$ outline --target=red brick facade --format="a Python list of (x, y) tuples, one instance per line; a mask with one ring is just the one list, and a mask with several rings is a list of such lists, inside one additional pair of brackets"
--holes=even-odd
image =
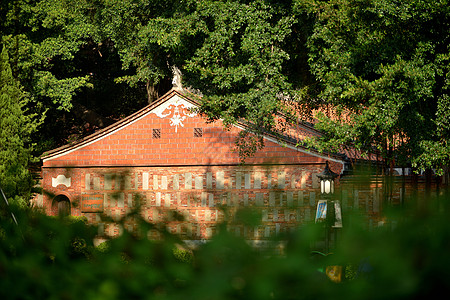
[[(325, 162), (329, 161), (334, 172), (340, 173), (345, 163), (340, 158), (309, 152), (285, 141), (281, 143), (268, 135), (265, 139), (265, 148), (259, 151), (242, 165), (235, 147), (235, 138), (245, 125), (236, 125), (226, 131), (220, 121), (209, 123), (190, 109), (196, 105), (192, 100), (176, 90), (172, 90), (156, 102), (127, 118), (77, 143), (53, 150), (43, 158), (43, 205), (47, 214), (57, 215), (60, 199), (70, 200), (71, 215), (85, 215), (91, 223), (100, 223), (100, 234), (117, 235), (121, 229), (118, 225), (104, 222), (100, 215), (104, 214), (117, 221), (140, 203), (140, 214), (149, 222), (163, 224), (172, 232), (180, 234), (188, 239), (202, 239), (210, 237), (214, 233), (216, 224), (224, 219), (224, 206), (232, 217), (238, 207), (256, 207), (261, 214), (261, 225), (250, 227), (237, 223), (229, 226), (239, 235), (251, 239), (259, 239), (294, 228), (300, 224), (313, 219), (315, 208), (319, 195), (317, 174), (323, 170)], [(124, 225), (130, 231), (135, 225), (131, 222)], [(174, 211), (183, 218), (174, 217)]]

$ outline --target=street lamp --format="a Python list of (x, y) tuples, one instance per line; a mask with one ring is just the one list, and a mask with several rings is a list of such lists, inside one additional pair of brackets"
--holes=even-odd
[[(318, 201), (315, 222), (323, 224), (325, 237), (324, 240), (324, 249), (327, 254), (332, 246), (337, 244), (339, 228), (342, 228), (342, 217), (340, 203), (339, 201), (333, 199), (334, 189), (334, 181), (339, 175), (330, 170), (328, 161), (326, 161), (326, 165), (323, 171), (316, 176), (320, 179), (321, 199)], [(332, 270), (334, 275), (332, 281), (340, 282), (342, 274), (342, 266), (328, 266), (325, 273), (331, 278), (333, 277), (328, 272)]]
[(334, 180), (338, 175), (330, 170), (329, 165), (327, 160), (325, 168), (321, 173), (317, 175), (320, 180), (321, 194), (322, 200), (319, 200), (317, 207), (316, 222), (321, 221), (327, 220), (330, 225), (334, 228), (338, 228), (342, 227), (342, 216), (340, 202), (337, 200), (332, 200), (332, 196), (334, 193)]
[(334, 194), (334, 180), (339, 175), (335, 173), (330, 170), (329, 165), (327, 160), (326, 164), (325, 169), (319, 174), (316, 176), (320, 179), (321, 193), (321, 194), (325, 196)]

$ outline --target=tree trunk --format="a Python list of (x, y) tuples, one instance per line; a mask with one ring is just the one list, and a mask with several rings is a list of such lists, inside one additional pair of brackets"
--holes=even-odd
[(76, 116), (92, 126), (99, 127), (97, 128), (102, 128), (108, 125), (109, 122), (102, 116), (100, 115), (96, 112), (90, 109), (89, 109), (83, 105), (76, 102), (73, 102), (73, 112)]
[(450, 177), (449, 171), (449, 167), (447, 166), (442, 169), (444, 169), (444, 173), (442, 177), (442, 185), (446, 187), (450, 186), (449, 185)]
[(150, 80), (147, 80), (146, 87), (148, 99), (148, 103), (150, 104), (157, 99), (158, 99), (159, 95), (158, 96), (158, 91), (155, 85), (151, 84)]

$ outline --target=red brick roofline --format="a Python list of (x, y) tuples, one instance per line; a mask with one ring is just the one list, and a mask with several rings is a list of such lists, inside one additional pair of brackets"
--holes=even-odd
[(198, 104), (181, 93), (175, 89), (171, 89), (170, 91), (165, 94), (157, 100), (138, 111), (128, 116), (123, 119), (116, 122), (80, 140), (74, 142), (49, 151), (45, 152), (41, 158), (41, 159), (45, 160), (50, 159), (56, 156), (60, 156), (67, 153), (88, 145), (98, 140), (99, 139), (109, 135), (143, 117), (153, 109), (172, 97), (173, 95), (177, 95), (181, 97), (185, 100), (197, 105)]
[[(344, 170), (344, 166), (345, 162), (342, 156), (334, 154), (328, 153), (323, 153), (323, 154), (306, 148), (296, 144), (286, 139), (282, 140), (287, 144), (283, 145), (294, 150), (309, 154), (310, 155), (325, 159), (331, 161), (342, 164), (343, 166), (342, 171)], [(264, 136), (265, 139), (275, 143), (280, 144), (280, 140), (274, 135), (266, 133)], [(238, 122), (240, 123), (233, 125), (243, 130), (249, 127), (246, 124), (242, 123)]]
[[(65, 155), (71, 152), (91, 144), (133, 123), (148, 114), (152, 110), (174, 96), (177, 95), (183, 99), (197, 106), (200, 105), (190, 97), (176, 89), (171, 89), (171, 90), (159, 98), (159, 99), (127, 117), (84, 138), (75, 142), (60, 147), (46, 152), (44, 154), (41, 158), (44, 161)], [(280, 144), (280, 140), (289, 148), (332, 161), (339, 163), (344, 164), (344, 159), (339, 155), (328, 153), (319, 153), (298, 145), (292, 141), (287, 137), (277, 137), (273, 134), (265, 133), (264, 138), (275, 143)], [(238, 122), (233, 125), (241, 129), (246, 129), (250, 127), (244, 122)], [(316, 130), (302, 124), (307, 130), (316, 131)]]

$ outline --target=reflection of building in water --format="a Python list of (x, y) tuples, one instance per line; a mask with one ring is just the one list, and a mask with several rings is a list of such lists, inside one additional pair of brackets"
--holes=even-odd
[[(106, 214), (116, 221), (127, 214), (139, 203), (142, 217), (149, 222), (165, 224), (170, 231), (184, 236), (189, 239), (202, 239), (210, 237), (216, 230), (216, 224), (225, 218), (223, 207), (233, 218), (236, 207), (253, 207), (260, 211), (261, 223), (252, 227), (236, 222), (230, 225), (230, 230), (249, 239), (262, 239), (278, 233), (289, 231), (306, 222), (313, 221), (320, 193), (319, 181), (316, 175), (322, 171), (327, 160), (335, 173), (342, 174), (346, 160), (344, 155), (320, 154), (297, 146), (299, 138), (320, 134), (307, 125), (300, 124), (292, 131), (297, 135), (287, 135), (278, 139), (271, 135), (264, 136), (265, 146), (242, 164), (234, 148), (237, 135), (247, 127), (244, 123), (237, 124), (228, 130), (224, 129), (221, 121), (209, 123), (192, 109), (198, 104), (181, 92), (174, 89), (153, 103), (132, 115), (78, 142), (50, 151), (43, 157), (42, 186), (44, 190), (42, 205), (48, 214), (60, 214), (85, 215), (91, 223), (101, 223), (101, 214)], [(379, 195), (376, 190), (367, 199), (368, 212), (375, 217), (379, 209)], [(111, 224), (101, 224), (101, 234), (114, 235), (119, 234), (119, 227)], [(343, 210), (355, 199), (354, 195), (346, 194)], [(125, 223), (126, 229), (134, 230), (135, 224)]]

